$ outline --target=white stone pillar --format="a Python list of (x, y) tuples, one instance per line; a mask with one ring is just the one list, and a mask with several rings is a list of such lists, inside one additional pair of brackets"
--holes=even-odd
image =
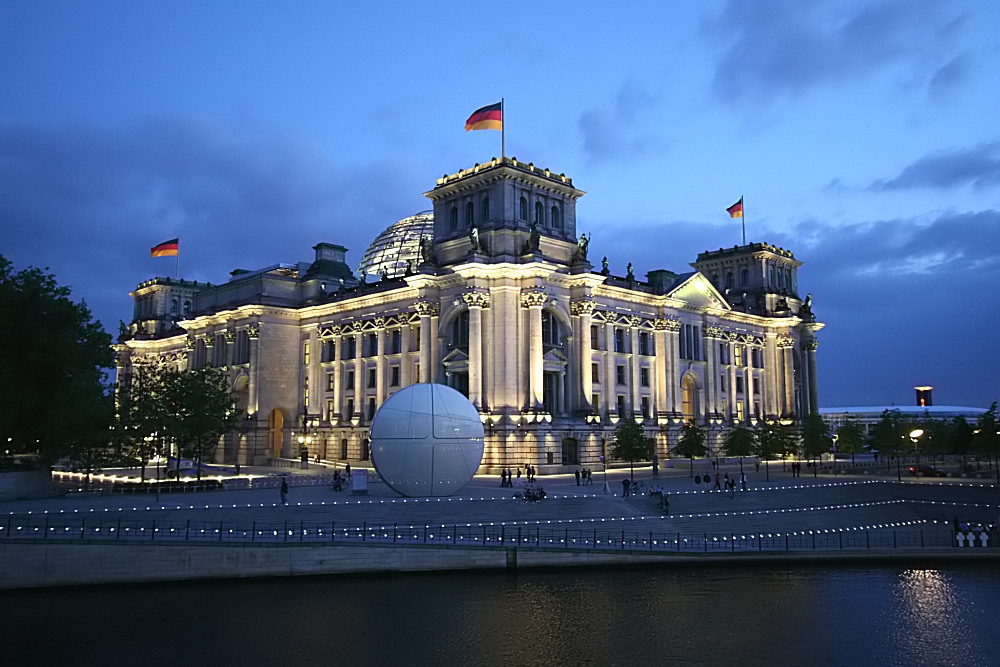
[(676, 414), (680, 412), (678, 397), (680, 390), (680, 356), (679, 343), (682, 324), (679, 320), (667, 320), (667, 327), (669, 342), (669, 362), (666, 370), (667, 390), (667, 400), (671, 414)]
[(615, 337), (615, 323), (609, 319), (605, 326), (605, 345), (606, 349), (605, 366), (604, 399), (606, 407), (606, 415), (617, 414), (617, 387), (618, 389), (616, 366)]
[(638, 351), (639, 349), (639, 325), (642, 319), (637, 316), (631, 316), (629, 319), (629, 341), (630, 371), (628, 380), (631, 386), (629, 412), (634, 416), (639, 415), (641, 411), (640, 386), (640, 368)]
[(332, 368), (334, 377), (333, 394), (333, 406), (332, 413), (329, 417), (332, 424), (338, 423), (343, 417), (342, 411), (343, 401), (342, 375), (343, 373), (343, 337), (341, 333), (342, 330), (340, 325), (333, 326), (334, 338), (334, 361)]
[(436, 302), (428, 301), (417, 301), (415, 305), (415, 309), (420, 319), (420, 325), (419, 338), (420, 342), (419, 361), (419, 383), (425, 383), (434, 382), (434, 349), (437, 337), (435, 324), (439, 311), (439, 306)]
[(377, 328), (376, 333), (377, 338), (376, 349), (376, 407), (380, 408), (385, 399), (386, 391), (385, 353), (386, 333), (385, 323), (387, 321), (382, 317), (378, 317), (374, 320)]
[(410, 374), (411, 369), (410, 346), (410, 333), (411, 329), (409, 323), (403, 322), (401, 330), (400, 367), (400, 388), (411, 385)]
[(783, 393), (782, 416), (786, 417), (790, 417), (794, 416), (794, 366), (793, 355), (794, 339), (788, 335), (779, 336), (777, 343), (778, 347), (782, 349), (783, 371)]
[(522, 306), (529, 310), (529, 353), (528, 380), (530, 409), (540, 410), (544, 402), (543, 371), (542, 318), (542, 309), (547, 299), (545, 293), (540, 290), (522, 290), (521, 299)]
[(736, 404), (739, 399), (736, 390), (736, 377), (737, 371), (735, 351), (736, 344), (736, 338), (735, 334), (730, 334), (727, 343), (728, 349), (729, 371), (727, 375), (727, 393), (728, 397), (726, 419), (730, 421), (736, 418), (737, 413)]
[(719, 372), (718, 345), (723, 333), (721, 328), (713, 326), (705, 326), (704, 331), (703, 345), (706, 353), (705, 379), (706, 389), (706, 405), (705, 416), (710, 417), (719, 413)]
[(806, 350), (807, 357), (809, 412), (818, 412), (819, 408), (818, 395), (818, 381), (816, 367), (816, 354), (819, 342), (814, 337), (805, 342), (804, 346)]
[(482, 411), (483, 407), (482, 393), (483, 381), (482, 367), (483, 363), (482, 319), (482, 309), (488, 305), (488, 294), (481, 292), (472, 291), (464, 293), (462, 297), (469, 311), (469, 351), (468, 362), (469, 384), (469, 400), (478, 410)]
[(762, 376), (764, 385), (762, 393), (765, 398), (764, 403), (764, 416), (771, 417), (779, 417), (781, 412), (779, 401), (779, 368), (781, 361), (777, 352), (777, 332), (770, 331), (765, 333), (764, 366)]
[(260, 328), (259, 324), (252, 324), (247, 329), (249, 344), (249, 358), (250, 360), (248, 390), (248, 412), (256, 415), (259, 410), (259, 344)]
[(593, 301), (575, 301), (571, 303), (571, 314), (577, 318), (576, 336), (579, 340), (580, 388), (580, 409), (593, 410), (595, 406), (591, 406), (591, 398), (593, 393), (592, 370), (591, 327), (592, 315), (595, 305)]
[(362, 324), (359, 322), (354, 325), (355, 347), (355, 367), (354, 390), (354, 400), (355, 414), (364, 419), (365, 411), (365, 402), (364, 389), (365, 385), (363, 356), (364, 338), (362, 330)]
[(754, 357), (753, 352), (756, 348), (752, 343), (748, 343), (746, 348), (747, 352), (745, 376), (746, 415), (748, 419), (752, 416), (756, 416), (754, 395), (755, 382), (753, 361)]

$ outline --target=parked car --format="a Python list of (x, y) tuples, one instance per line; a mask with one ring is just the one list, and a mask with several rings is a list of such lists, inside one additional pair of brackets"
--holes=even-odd
[(947, 473), (938, 469), (931, 465), (920, 465), (909, 466), (910, 475), (917, 476), (947, 477)]

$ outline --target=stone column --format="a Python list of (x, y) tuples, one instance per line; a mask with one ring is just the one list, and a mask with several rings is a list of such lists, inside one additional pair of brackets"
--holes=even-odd
[(376, 317), (374, 321), (376, 326), (377, 343), (376, 362), (376, 404), (377, 408), (381, 406), (385, 399), (386, 391), (385, 355), (386, 331), (385, 325), (386, 321), (384, 317)]
[(811, 338), (804, 343), (807, 356), (808, 384), (809, 411), (813, 413), (817, 413), (819, 408), (818, 395), (818, 380), (816, 370), (816, 353), (819, 343), (816, 338)]
[(604, 398), (607, 415), (617, 414), (617, 382), (616, 363), (615, 340), (615, 325), (609, 315), (609, 320), (605, 326), (606, 355), (605, 360), (605, 367)]
[(334, 377), (333, 396), (333, 409), (329, 419), (332, 424), (338, 423), (343, 417), (342, 411), (343, 401), (342, 377), (343, 369), (343, 342), (342, 329), (340, 325), (335, 325), (332, 327), (334, 344), (334, 362), (332, 365), (332, 369)]
[(247, 329), (249, 344), (249, 358), (250, 362), (249, 366), (248, 399), (248, 412), (256, 415), (259, 409), (259, 344), (260, 328), (259, 324), (251, 324)]
[(653, 410), (653, 416), (659, 419), (665, 417), (670, 410), (666, 393), (667, 389), (667, 376), (669, 364), (669, 349), (667, 341), (667, 320), (663, 318), (655, 318), (652, 323), (654, 331), (653, 335), (654, 357), (652, 368), (652, 382), (654, 393)]
[(705, 381), (707, 398), (706, 403), (706, 418), (719, 414), (719, 401), (720, 397), (719, 376), (718, 344), (722, 339), (724, 331), (719, 327), (715, 326), (705, 326), (704, 331), (704, 345), (706, 353)]
[(319, 375), (321, 355), (321, 351), (319, 343), (319, 326), (312, 328), (309, 332), (309, 362), (305, 370), (306, 374), (306, 383), (303, 385), (309, 389), (309, 395), (310, 405), (304, 405), (304, 411), (306, 415), (317, 412), (316, 407), (319, 406), (322, 410), (321, 394), (321, 384), (319, 380)]
[(353, 327), (355, 340), (355, 367), (354, 392), (355, 414), (363, 419), (365, 412), (365, 403), (364, 388), (365, 384), (363, 355), (364, 337), (361, 322), (356, 322)]
[(401, 329), (400, 370), (400, 388), (411, 385), (410, 374), (411, 367), (410, 350), (410, 326), (408, 322), (403, 321)]
[(544, 401), (543, 373), (544, 369), (543, 363), (542, 326), (542, 309), (547, 299), (546, 294), (540, 290), (522, 290), (521, 297), (521, 305), (529, 310), (529, 362), (528, 367), (529, 407), (535, 410), (541, 409)]
[(783, 393), (782, 411), (781, 416), (786, 417), (790, 417), (794, 416), (794, 364), (793, 357), (794, 339), (789, 335), (785, 334), (778, 337), (777, 342), (777, 347), (783, 351), (782, 357), (783, 365), (783, 379), (782, 383)]
[(592, 313), (596, 304), (591, 301), (572, 301), (570, 305), (571, 314), (577, 318), (577, 337), (579, 342), (580, 386), (580, 408), (590, 411), (599, 406), (591, 406), (591, 398), (593, 393), (592, 370), (591, 327)]
[(748, 419), (752, 416), (757, 416), (753, 405), (755, 404), (754, 395), (755, 380), (754, 377), (753, 352), (756, 348), (755, 343), (749, 341), (747, 345), (746, 371), (745, 392), (747, 407), (746, 415)]
[(629, 316), (629, 322), (630, 366), (629, 381), (631, 386), (630, 399), (630, 411), (633, 416), (640, 414), (641, 408), (640, 368), (638, 351), (639, 347), (639, 326), (641, 322), (641, 318), (637, 316)]
[(434, 381), (433, 369), (435, 362), (434, 347), (436, 343), (436, 321), (439, 314), (439, 303), (424, 300), (415, 302), (415, 310), (420, 319), (420, 326), (419, 337), (420, 342), (419, 361), (419, 383), (429, 383)]
[(225, 342), (226, 344), (225, 363), (228, 367), (234, 365), (235, 343), (235, 332), (232, 330), (226, 330), (224, 333)]
[(737, 344), (737, 334), (733, 333), (729, 333), (727, 343), (728, 349), (729, 371), (727, 375), (727, 395), (729, 399), (727, 404), (728, 408), (726, 415), (727, 420), (731, 421), (736, 418), (737, 412), (736, 404), (739, 399), (736, 390), (736, 376), (738, 369), (735, 363), (735, 348)]
[(764, 368), (762, 374), (764, 388), (762, 392), (764, 398), (763, 412), (766, 417), (780, 417), (780, 410), (778, 394), (779, 380), (779, 367), (780, 361), (777, 350), (777, 332), (770, 331), (765, 333), (764, 362)]
[(478, 410), (482, 411), (484, 406), (482, 398), (483, 376), (482, 370), (483, 362), (482, 321), (482, 310), (489, 304), (489, 295), (483, 292), (475, 291), (463, 293), (462, 297), (469, 311), (469, 353), (468, 362), (469, 384), (469, 400)]
[(682, 321), (669, 319), (666, 322), (669, 341), (669, 352), (668, 363), (666, 371), (667, 401), (671, 413), (676, 414), (680, 412), (678, 397), (680, 389), (680, 351), (679, 344)]

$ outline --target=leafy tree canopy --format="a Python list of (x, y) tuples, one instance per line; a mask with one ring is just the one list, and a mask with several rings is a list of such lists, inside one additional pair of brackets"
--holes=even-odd
[(15, 453), (37, 452), (46, 464), (54, 462), (68, 451), (72, 443), (85, 437), (81, 430), (97, 426), (80, 421), (88, 407), (99, 403), (106, 393), (105, 372), (112, 365), (111, 338), (93, 318), (85, 302), (73, 302), (69, 288), (59, 285), (53, 275), (32, 267), (15, 272), (11, 262), (0, 255), (0, 398), (3, 408), (0, 412), (0, 436)]
[(820, 415), (816, 413), (810, 413), (804, 419), (802, 425), (802, 449), (805, 456), (810, 459), (815, 459), (830, 451), (832, 444), (832, 439), (829, 433), (829, 427)]
[(648, 456), (649, 444), (640, 425), (630, 416), (620, 420), (615, 430), (615, 436), (611, 446), (611, 452), (613, 457), (620, 460), (628, 460), (630, 464), (630, 471), (635, 460), (643, 460)]
[(706, 436), (704, 429), (689, 420), (682, 428), (680, 439), (674, 449), (675, 455), (691, 459), (707, 455)]
[(752, 456), (755, 442), (755, 437), (754, 432), (743, 426), (736, 426), (726, 434), (723, 444), (723, 451), (728, 456), (741, 457)]

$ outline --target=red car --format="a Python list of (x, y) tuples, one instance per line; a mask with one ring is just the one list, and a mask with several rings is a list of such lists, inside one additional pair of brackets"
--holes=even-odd
[(910, 466), (909, 471), (911, 475), (916, 476), (946, 477), (947, 473), (938, 469), (931, 465), (919, 465), (917, 466)]

